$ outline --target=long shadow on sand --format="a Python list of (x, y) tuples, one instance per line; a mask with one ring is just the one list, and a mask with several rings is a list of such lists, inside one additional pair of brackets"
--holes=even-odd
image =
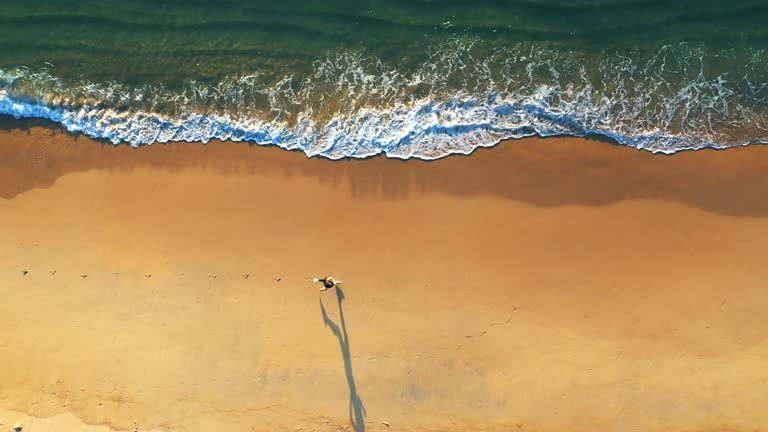
[(338, 303), (341, 327), (332, 321), (328, 315), (321, 299), (320, 304), (324, 324), (329, 327), (338, 340), (341, 348), (344, 362), (345, 373), (349, 388), (350, 393), (349, 412), (349, 420), (355, 432), (365, 432), (365, 418), (366, 412), (362, 401), (358, 393), (353, 374), (349, 341), (344, 316), (342, 302), (344, 298), (343, 292), (340, 288), (336, 287), (336, 292)]

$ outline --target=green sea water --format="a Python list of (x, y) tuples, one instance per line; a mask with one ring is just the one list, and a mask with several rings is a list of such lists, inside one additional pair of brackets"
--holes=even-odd
[(768, 102), (768, 4), (764, 1), (658, 1), (654, 0), (396, 1), (171, 1), (6, 1), (0, 12), (0, 115), (49, 118), (76, 132), (135, 145), (164, 141), (221, 138), (275, 144), (329, 157), (362, 157), (383, 152), (395, 157), (433, 158), (494, 144), (500, 139), (528, 135), (603, 134), (631, 146), (667, 152), (693, 148), (734, 146), (766, 141)]

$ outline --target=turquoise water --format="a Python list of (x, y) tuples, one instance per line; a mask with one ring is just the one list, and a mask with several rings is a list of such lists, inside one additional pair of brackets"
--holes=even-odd
[(3, 2), (0, 24), (0, 114), (51, 119), (73, 132), (136, 146), (158, 142), (228, 139), (275, 145), (329, 158), (364, 157), (383, 153), (391, 157), (431, 159), (495, 144), (501, 139), (535, 135), (603, 135), (630, 146), (668, 153), (686, 149), (738, 146), (768, 141), (768, 3), (757, 1), (528, 0), (524, 1), (213, 1), (10, 1)]

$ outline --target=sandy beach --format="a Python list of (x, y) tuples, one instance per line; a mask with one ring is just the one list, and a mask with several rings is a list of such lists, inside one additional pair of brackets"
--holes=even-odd
[[(22, 420), (26, 431), (215, 431), (754, 431), (768, 428), (768, 272), (764, 263), (768, 252), (768, 146), (656, 155), (595, 140), (570, 138), (521, 140), (433, 162), (375, 159), (332, 162), (278, 149), (227, 143), (156, 145), (135, 149), (75, 137), (37, 122), (5, 123), (0, 132), (0, 401), (2, 430)], [(306, 278), (330, 274), (344, 280), (343, 291), (322, 291)]]

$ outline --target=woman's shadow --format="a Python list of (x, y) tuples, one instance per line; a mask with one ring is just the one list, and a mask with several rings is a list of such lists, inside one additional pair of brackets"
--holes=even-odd
[(365, 432), (365, 418), (366, 412), (362, 401), (357, 391), (352, 369), (349, 340), (346, 328), (342, 304), (344, 297), (343, 291), (337, 286), (335, 289), (338, 302), (340, 320), (341, 328), (330, 319), (323, 305), (322, 299), (320, 299), (320, 305), (324, 323), (328, 327), (329, 327), (338, 340), (341, 348), (344, 362), (346, 378), (348, 383), (350, 393), (349, 412), (349, 420), (355, 432)]

